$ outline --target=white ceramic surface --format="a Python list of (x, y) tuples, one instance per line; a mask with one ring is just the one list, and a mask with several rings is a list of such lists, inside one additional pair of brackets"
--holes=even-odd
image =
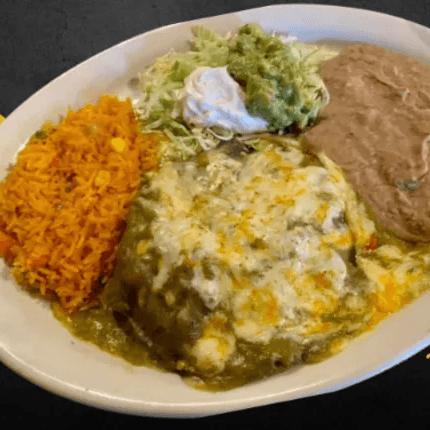
[[(45, 304), (28, 296), (11, 281), (0, 277), (0, 359), (8, 366), (29, 380), (57, 394), (89, 405), (125, 413), (158, 416), (181, 417), (203, 416), (279, 402), (330, 392), (355, 384), (399, 363), (430, 344), (430, 293), (384, 321), (373, 331), (352, 342), (343, 352), (321, 363), (297, 368), (276, 377), (223, 393), (210, 393), (193, 390), (182, 383), (179, 377), (144, 368), (136, 368), (72, 337), (53, 317)], [(368, 42), (403, 53), (426, 62), (430, 61), (430, 29), (392, 16), (357, 9), (310, 5), (281, 5), (252, 10), (164, 27), (136, 37), (111, 48), (86, 61), (56, 79), (32, 96), (12, 113), (0, 127), (0, 178), (5, 175), (7, 165), (20, 145), (47, 120), (57, 121), (59, 114), (65, 114), (68, 107), (77, 108), (87, 103), (96, 101), (101, 94), (116, 93), (122, 96), (136, 96), (128, 82), (152, 60), (172, 48), (185, 49), (187, 40), (191, 37), (190, 26), (197, 22), (215, 29), (222, 33), (235, 30), (247, 22), (256, 22), (266, 30), (294, 34), (301, 40), (310, 42), (325, 40)]]

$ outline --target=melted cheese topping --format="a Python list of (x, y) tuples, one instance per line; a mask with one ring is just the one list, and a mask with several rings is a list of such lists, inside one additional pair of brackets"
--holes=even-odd
[[(321, 154), (321, 166), (303, 165), (304, 155), (296, 146), (285, 149), (269, 146), (265, 151), (252, 154), (238, 161), (219, 151), (208, 152), (209, 162), (205, 168), (194, 162), (164, 165), (152, 178), (151, 188), (159, 192), (160, 198), (156, 201), (140, 199), (140, 204), (150, 206), (156, 215), (150, 226), (153, 236), (153, 244), (162, 255), (152, 287), (153, 291), (161, 290), (173, 268), (186, 263), (192, 270), (192, 278), (187, 288), (194, 289), (211, 313), (202, 334), (189, 351), (200, 369), (220, 372), (234, 355), (237, 342), (243, 341), (255, 344), (265, 344), (276, 338), (310, 341), (340, 329), (332, 317), (343, 314), (366, 315), (359, 324), (372, 318), (375, 323), (388, 313), (398, 309), (417, 293), (411, 293), (412, 283), (416, 292), (420, 290), (425, 267), (423, 258), (407, 257), (398, 247), (382, 247), (370, 255), (365, 248), (376, 228), (338, 167)], [(357, 282), (345, 255), (355, 250), (357, 254), (357, 264), (367, 279)], [(137, 245), (143, 254), (149, 247), (144, 241)]]

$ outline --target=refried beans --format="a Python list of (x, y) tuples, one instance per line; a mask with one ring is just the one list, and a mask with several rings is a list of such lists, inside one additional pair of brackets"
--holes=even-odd
[(321, 113), (321, 121), (306, 133), (306, 138), (317, 150), (325, 152), (330, 158), (342, 167), (351, 183), (373, 209), (381, 224), (403, 239), (415, 241), (430, 241), (430, 178), (429, 174), (430, 116), (430, 68), (410, 58), (368, 45), (353, 45), (345, 48), (343, 54), (325, 63), (322, 69), (323, 79), (331, 94), (331, 100)]

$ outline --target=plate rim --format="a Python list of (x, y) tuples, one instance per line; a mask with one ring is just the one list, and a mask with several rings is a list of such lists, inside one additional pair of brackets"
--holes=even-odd
[[(358, 371), (358, 375), (351, 375), (352, 383), (348, 378), (336, 384), (333, 380), (331, 386), (309, 394), (303, 393), (296, 397), (288, 395), (284, 392), (278, 392), (272, 395), (256, 396), (249, 398), (224, 401), (220, 400), (178, 403), (168, 403), (128, 400), (124, 398), (116, 398), (109, 394), (103, 394), (96, 391), (86, 390), (62, 380), (57, 379), (24, 362), (10, 350), (5, 347), (0, 338), (0, 359), (9, 369), (36, 385), (58, 396), (86, 405), (109, 411), (134, 415), (176, 418), (187, 418), (207, 416), (282, 402), (307, 397), (319, 395), (344, 389), (361, 382), (383, 372), (409, 358), (430, 344), (430, 334), (425, 338), (417, 341), (415, 345), (407, 350), (400, 353), (392, 360), (366, 373)], [(392, 19), (420, 27), (430, 34), (430, 28), (418, 23), (393, 15), (373, 10), (354, 7), (316, 4), (310, 3), (298, 3), (296, 4), (279, 4), (240, 10), (233, 12), (178, 22), (159, 27), (134, 36), (109, 47), (99, 52), (62, 73), (31, 95), (10, 113), (4, 122), (6, 125), (8, 120), (13, 121), (15, 114), (25, 103), (44, 91), (46, 87), (82, 66), (111, 50), (146, 36), (171, 29), (183, 25), (187, 25), (211, 18), (219, 18), (261, 11), (265, 12), (271, 9), (282, 9), (284, 14), (289, 9), (340, 9), (351, 12), (358, 11), (363, 12), (386, 19)]]

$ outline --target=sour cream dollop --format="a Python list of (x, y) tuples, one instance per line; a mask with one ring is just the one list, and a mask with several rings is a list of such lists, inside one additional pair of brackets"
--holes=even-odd
[(245, 97), (243, 92), (238, 84), (229, 74), (226, 66), (217, 68), (201, 67), (196, 69), (185, 81), (185, 86), (182, 97), (183, 107), (183, 116), (186, 121), (204, 127), (211, 127), (216, 126), (241, 133), (252, 133), (258, 131), (263, 131), (267, 129), (268, 123), (266, 120), (260, 117), (250, 115), (246, 108), (244, 101)]

